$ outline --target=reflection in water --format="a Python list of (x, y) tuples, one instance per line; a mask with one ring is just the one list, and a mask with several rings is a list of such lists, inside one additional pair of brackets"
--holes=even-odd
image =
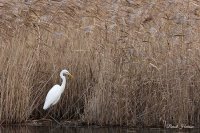
[(139, 129), (127, 128), (113, 127), (109, 128), (87, 127), (76, 127), (78, 128), (70, 127), (61, 127), (35, 126), (4, 126), (0, 127), (0, 133), (45, 133), (49, 132), (54, 133), (183, 133), (181, 132), (188, 133), (199, 133), (200, 131), (199, 129), (180, 129), (157, 129), (153, 128), (149, 129)]
[[(0, 133), (46, 133), (50, 132), (55, 133), (126, 133), (127, 131), (127, 129), (123, 128), (103, 128), (87, 127), (77, 127), (79, 128), (71, 127), (59, 127), (37, 126), (3, 126), (5, 127), (0, 127)], [(132, 130), (131, 131), (132, 133)]]

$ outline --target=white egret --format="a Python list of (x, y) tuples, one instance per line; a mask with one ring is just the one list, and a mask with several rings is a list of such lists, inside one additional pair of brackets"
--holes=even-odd
[(61, 95), (63, 92), (65, 88), (66, 84), (66, 77), (64, 76), (68, 76), (67, 75), (71, 77), (72, 78), (74, 77), (67, 71), (69, 70), (62, 70), (60, 73), (60, 77), (62, 80), (62, 84), (60, 85), (57, 84), (52, 87), (48, 93), (46, 97), (45, 102), (43, 108), (45, 110), (51, 106), (56, 104), (59, 100), (61, 96)]

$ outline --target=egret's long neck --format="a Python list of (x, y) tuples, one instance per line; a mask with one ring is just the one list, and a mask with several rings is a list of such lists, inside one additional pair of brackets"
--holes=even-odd
[(64, 76), (63, 75), (61, 72), (60, 76), (62, 80), (61, 88), (62, 92), (64, 91), (66, 84), (66, 77)]

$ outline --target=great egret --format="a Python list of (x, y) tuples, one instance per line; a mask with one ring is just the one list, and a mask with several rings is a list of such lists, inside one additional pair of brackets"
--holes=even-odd
[(59, 100), (61, 96), (61, 95), (63, 92), (65, 88), (66, 84), (66, 77), (64, 77), (68, 75), (72, 78), (74, 77), (67, 71), (69, 70), (65, 70), (65, 69), (61, 71), (60, 74), (60, 78), (62, 79), (62, 83), (61, 86), (57, 84), (52, 87), (48, 93), (46, 97), (45, 102), (43, 108), (45, 110), (51, 106), (56, 104)]

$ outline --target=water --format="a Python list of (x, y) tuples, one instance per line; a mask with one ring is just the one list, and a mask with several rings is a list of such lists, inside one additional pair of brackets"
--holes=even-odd
[(59, 127), (53, 126), (55, 127), (41, 126), (1, 126), (0, 129), (0, 133), (50, 133), (48, 132), (55, 133), (199, 133), (200, 131), (200, 129), (158, 129), (160, 128), (139, 129), (117, 127), (108, 127), (104, 128), (96, 127), (77, 127), (79, 128), (71, 127)]

